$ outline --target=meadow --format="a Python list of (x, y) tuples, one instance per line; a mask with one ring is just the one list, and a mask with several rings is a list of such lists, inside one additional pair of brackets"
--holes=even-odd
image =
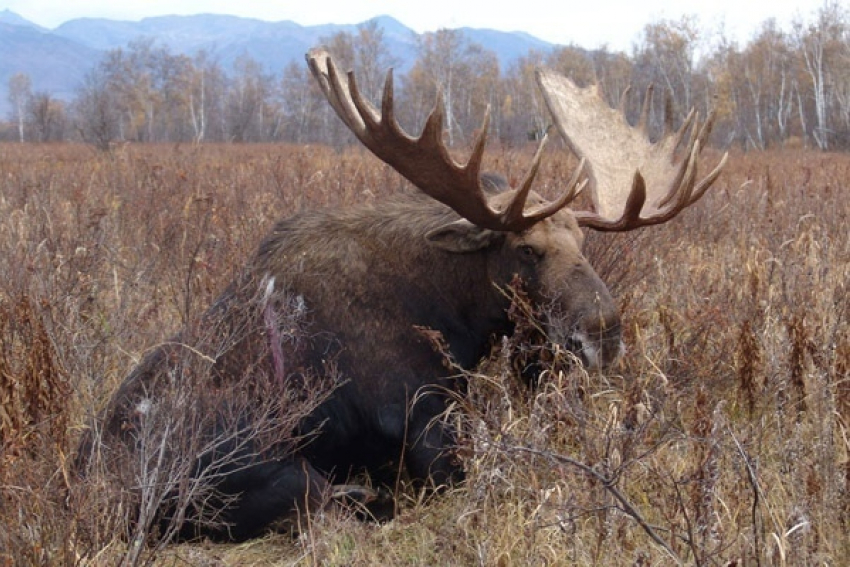
[[(456, 418), (464, 432), (459, 449), (468, 476), (465, 484), (433, 498), (400, 485), (398, 517), (384, 524), (364, 523), (343, 512), (317, 513), (298, 535), (275, 534), (240, 544), (191, 543), (148, 548), (138, 555), (137, 563), (161, 565), (839, 565), (850, 553), (850, 154), (778, 149), (764, 152), (732, 154), (724, 173), (704, 199), (669, 224), (620, 235), (589, 233), (585, 252), (621, 306), (628, 352), (617, 367), (589, 374), (540, 338), (521, 301), (516, 306), (517, 336), (494, 340), (492, 356), (469, 375), (470, 389)], [(311, 208), (373, 201), (409, 188), (397, 174), (360, 149), (274, 145), (124, 145), (104, 154), (82, 145), (0, 144), (0, 565), (115, 565), (128, 555), (123, 509), (108, 497), (109, 485), (96, 478), (77, 479), (72, 469), (76, 440), (141, 356), (204, 311), (242, 266), (277, 219)], [(536, 187), (550, 196), (569, 179), (574, 162), (558, 144), (549, 144)], [(486, 165), (515, 181), (523, 175), (534, 148), (489, 148)], [(532, 360), (541, 372), (536, 387), (528, 388), (517, 372)], [(706, 165), (720, 157), (709, 149)]]

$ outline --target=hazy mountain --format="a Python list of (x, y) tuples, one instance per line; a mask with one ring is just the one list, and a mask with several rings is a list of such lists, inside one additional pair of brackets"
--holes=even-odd
[(470, 40), (481, 45), (495, 53), (504, 69), (512, 62), (528, 54), (530, 49), (546, 52), (552, 49), (553, 45), (523, 32), (503, 32), (495, 30), (468, 28), (458, 28)]
[[(338, 32), (355, 32), (358, 25), (334, 25), (303, 26), (291, 21), (270, 22), (247, 18), (208, 14), (190, 16), (166, 16), (146, 18), (138, 22), (132, 22), (85, 18), (69, 21), (55, 29), (53, 33), (96, 49), (105, 50), (126, 46), (129, 42), (141, 38), (152, 38), (176, 52), (191, 55), (203, 49), (228, 67), (236, 58), (247, 54), (265, 66), (268, 71), (277, 72), (293, 60), (300, 61), (306, 51), (322, 39)], [(461, 28), (468, 39), (493, 51), (505, 65), (526, 54), (530, 48), (543, 50), (551, 49), (552, 45), (523, 33), (509, 33), (483, 29)], [(391, 51), (401, 62), (401, 70), (405, 71), (412, 63), (415, 56), (416, 33), (392, 17), (381, 16), (374, 19), (384, 31), (385, 39)]]
[(8, 100), (7, 91), (10, 77), (18, 73), (26, 73), (31, 79), (33, 92), (47, 92), (54, 96), (69, 100), (77, 89), (82, 77), (101, 56), (102, 52), (54, 34), (32, 24), (9, 24), (8, 11), (3, 13), (0, 22), (0, 120), (6, 116), (11, 106)]
[(30, 27), (43, 31), (47, 31), (47, 30), (27, 20), (15, 13), (7, 9), (0, 11), (0, 24), (5, 24), (21, 26)]
[[(142, 39), (153, 40), (156, 45), (167, 46), (171, 51), (192, 56), (202, 49), (228, 69), (237, 58), (247, 55), (262, 64), (267, 72), (277, 74), (292, 61), (301, 62), (306, 51), (320, 42), (322, 37), (328, 37), (340, 31), (355, 32), (357, 25), (335, 25), (303, 26), (291, 21), (270, 22), (224, 15), (166, 16), (147, 18), (137, 22), (92, 18), (82, 18), (69, 21), (52, 30), (42, 28), (8, 10), (0, 11), (0, 90), (5, 91), (10, 77), (19, 72), (28, 74), (32, 80), (34, 91), (44, 91), (61, 98), (70, 99), (79, 86), (81, 80), (107, 50), (126, 47), (130, 42)], [(463, 28), (463, 32), (469, 41), (480, 44), (495, 53), (504, 67), (533, 49), (544, 51), (551, 49), (552, 45), (522, 32), (509, 33), (492, 30)], [(416, 33), (388, 15), (376, 18), (391, 52), (399, 62), (399, 71), (405, 72), (415, 60)], [(0, 96), (0, 118), (8, 114), (10, 106), (6, 96)]]
[(132, 41), (141, 38), (155, 38), (158, 43), (167, 46), (176, 52), (190, 54), (217, 44), (226, 45), (240, 39), (246, 39), (267, 34), (270, 29), (279, 29), (284, 33), (301, 31), (301, 27), (291, 22), (271, 23), (252, 19), (229, 16), (204, 14), (193, 16), (167, 16), (146, 18), (137, 22), (112, 20), (99, 18), (83, 18), (72, 20), (62, 24), (54, 30), (55, 34), (101, 50), (124, 47)]

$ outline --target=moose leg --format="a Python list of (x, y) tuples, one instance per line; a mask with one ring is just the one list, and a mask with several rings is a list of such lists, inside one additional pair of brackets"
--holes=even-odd
[(380, 522), (387, 521), (393, 518), (395, 513), (395, 503), (393, 495), (384, 487), (371, 488), (366, 486), (347, 484), (345, 485), (333, 485), (331, 496), (334, 502), (349, 510), (353, 510), (360, 519)]
[(226, 510), (224, 520), (228, 525), (219, 531), (220, 537), (239, 541), (260, 535), (265, 531), (285, 523), (296, 528), (310, 514), (324, 506), (329, 492), (329, 486), (324, 476), (313, 468), (303, 457), (257, 464), (231, 474), (220, 488), (224, 493), (236, 495), (237, 500)]
[(453, 429), (444, 419), (445, 405), (435, 394), (417, 402), (413, 409), (405, 451), (405, 461), (408, 472), (414, 480), (429, 488), (440, 489), (462, 481), (464, 476), (463, 471), (455, 455), (456, 439)]

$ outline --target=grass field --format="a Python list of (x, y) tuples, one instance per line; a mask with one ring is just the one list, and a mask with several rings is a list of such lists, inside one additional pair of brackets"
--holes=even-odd
[[(526, 389), (513, 369), (529, 347), (519, 339), (496, 342), (492, 357), (471, 375), (460, 448), (469, 480), (463, 485), (433, 499), (402, 489), (398, 518), (384, 525), (362, 523), (341, 513), (317, 514), (298, 536), (272, 535), (239, 545), (195, 543), (148, 550), (140, 559), (159, 565), (670, 565), (840, 565), (850, 553), (850, 156), (797, 150), (732, 155), (725, 172), (705, 199), (667, 225), (624, 235), (590, 234), (585, 251), (621, 305), (628, 351), (621, 364), (601, 375), (569, 366), (558, 352), (548, 351), (539, 387)], [(70, 470), (75, 444), (83, 429), (142, 355), (205, 310), (245, 261), (275, 220), (309, 208), (369, 201), (406, 188), (396, 174), (361, 151), (279, 146), (123, 146), (107, 156), (78, 145), (0, 145), (0, 492), (0, 565), (114, 565), (128, 549), (121, 537), (124, 511), (114, 506), (98, 479), (75, 480)], [(567, 181), (572, 162), (554, 146), (547, 151), (537, 187), (545, 195)], [(523, 174), (532, 150), (489, 150), (488, 165), (515, 180)]]

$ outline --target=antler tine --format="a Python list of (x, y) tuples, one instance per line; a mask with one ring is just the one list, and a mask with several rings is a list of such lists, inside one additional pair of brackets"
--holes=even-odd
[[(486, 146), (486, 142), (489, 131), (491, 114), (490, 113), (490, 105), (488, 104), (486, 108), (483, 120), (478, 133), (473, 142), (473, 149), (467, 162), (467, 166), (475, 175), (474, 179), (477, 183), (481, 166), (483, 162), (484, 151)], [(532, 164), (532, 168), (536, 168), (536, 164)], [(444, 151), (446, 146), (442, 145)], [(440, 97), (442, 100), (442, 93)]]
[(539, 164), (543, 143), (534, 158), (531, 169), (506, 209), (500, 212), (491, 208), (480, 182), (480, 173), (489, 125), (489, 108), (484, 118), (479, 132), (474, 140), (471, 154), (465, 163), (457, 163), (451, 156), (443, 141), (443, 102), (439, 92), (435, 107), (427, 118), (419, 137), (409, 136), (395, 119), (393, 78), (392, 71), (388, 72), (384, 87), (380, 113), (360, 93), (353, 72), (343, 79), (327, 51), (320, 48), (307, 53), (308, 64), (330, 104), (346, 125), (370, 151), (397, 171), (430, 197), (445, 204), (474, 224), (483, 228), (500, 231), (520, 231), (553, 214), (568, 204), (576, 194), (574, 186), (569, 187), (558, 200), (535, 211), (530, 215), (524, 214), (524, 206)]
[(649, 124), (649, 115), (651, 108), (654, 90), (654, 85), (650, 84), (647, 88), (637, 128), (648, 137)]
[(664, 136), (668, 135), (669, 133), (673, 131), (673, 102), (671, 94), (668, 90), (665, 94), (664, 109)]
[(579, 164), (575, 169), (565, 190), (557, 200), (544, 205), (526, 216), (531, 219), (543, 219), (553, 214), (573, 201), (583, 190), (586, 186), (588, 182), (588, 178), (580, 179), (584, 174), (584, 170), (586, 162), (583, 157)]
[(707, 139), (711, 132), (713, 128), (714, 121), (716, 117), (716, 113), (714, 109), (711, 109), (705, 121), (699, 130), (699, 134), (697, 139), (701, 146), (704, 146)]
[(428, 116), (420, 136), (420, 140), (424, 143), (441, 151), (445, 149), (442, 141), (444, 117), (444, 106), (442, 93), (438, 89), (435, 105), (432, 111)]
[[(692, 193), (691, 202), (697, 202), (707, 190), (714, 182), (720, 174), (728, 158), (728, 153), (724, 153), (720, 161), (715, 167), (694, 189)], [(713, 108), (709, 113), (708, 117), (699, 130), (696, 142), (700, 147), (703, 147), (712, 130), (716, 114)]]
[(719, 163), (697, 186), (692, 192), (691, 203), (695, 202), (700, 199), (707, 190), (714, 182), (718, 178), (724, 167), (728, 158), (728, 153), (724, 153)]
[(681, 178), (674, 182), (668, 198), (661, 200), (658, 204), (658, 210), (664, 210), (666, 206), (670, 218), (691, 204), (692, 191), (695, 183), (699, 156), (700, 146), (695, 140), (687, 158), (683, 163)]
[[(393, 69), (389, 69), (386, 74), (382, 93), (381, 108), (381, 118), (391, 124), (397, 124), (394, 113), (394, 78)], [(349, 72), (349, 82), (356, 85), (355, 77), (353, 72)]]
[(694, 142), (699, 139), (698, 132), (698, 128), (691, 128), (692, 123), (693, 124), (699, 125), (699, 114), (693, 109), (691, 109), (685, 118), (675, 136), (673, 148), (678, 147), (688, 131), (691, 131), (691, 137), (687, 147), (691, 148)]
[(627, 111), (628, 97), (631, 91), (631, 85), (628, 85), (623, 91), (620, 97), (619, 104), (618, 108), (621, 115), (625, 116)]
[(646, 188), (644, 178), (639, 172), (635, 172), (630, 190), (623, 209), (622, 215), (617, 219), (606, 219), (591, 211), (573, 211), (579, 225), (601, 231), (624, 231), (640, 220), (640, 215), (646, 200)]
[(549, 135), (549, 127), (543, 137), (533, 158), (531, 166), (524, 179), (514, 198), (504, 212), (507, 219), (517, 219), (522, 218), (528, 194), (539, 169), (539, 165), (543, 150), (547, 143)]
[[(360, 98), (356, 84), (352, 85), (349, 75), (347, 88), (343, 84), (336, 66), (329, 57), (326, 61), (327, 71), (327, 79), (322, 84), (324, 92), (336, 112), (354, 134), (359, 138), (365, 137), (367, 132), (366, 121), (367, 117), (375, 119), (370, 108), (364, 113), (363, 109), (357, 107), (357, 102)], [(346, 90), (350, 92), (349, 96), (341, 96)]]
[[(683, 188), (683, 182), (687, 177), (687, 173), (692, 165), (696, 166), (696, 160), (699, 151), (697, 141), (697, 128), (693, 128), (687, 145), (683, 153), (686, 157), (682, 162), (670, 184), (668, 190), (657, 202), (657, 207), (661, 208), (665, 207), (674, 199), (681, 195)], [(698, 122), (698, 116), (693, 109), (692, 109), (675, 135), (670, 134), (669, 131), (663, 136), (666, 138), (673, 136), (673, 140), (669, 145), (671, 149), (671, 154), (679, 147), (689, 128), (694, 121)], [(697, 154), (693, 154), (696, 148)]]
[[(575, 169), (567, 186), (558, 199), (542, 206), (524, 217), (528, 221), (537, 222), (553, 214), (574, 200), (581, 192), (587, 184), (587, 178), (578, 183), (583, 175), (586, 161), (582, 158), (579, 164)], [(510, 218), (515, 218), (523, 215), (524, 207), (529, 192), (533, 182), (539, 170), (539, 166), (544, 149), (547, 143), (552, 126), (549, 126), (535, 154), (530, 168), (518, 192), (505, 213)]]

